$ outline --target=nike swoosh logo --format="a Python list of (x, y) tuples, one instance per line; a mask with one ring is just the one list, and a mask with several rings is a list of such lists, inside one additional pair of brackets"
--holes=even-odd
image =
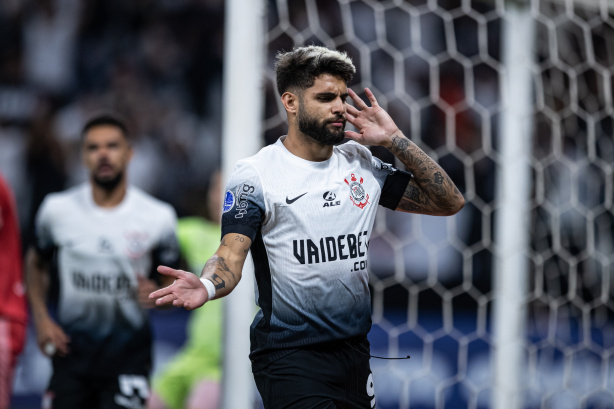
[(286, 197), (286, 202), (287, 204), (291, 204), (293, 203), (300, 198), (308, 193), (309, 192), (306, 192), (292, 199), (288, 199), (290, 198)]

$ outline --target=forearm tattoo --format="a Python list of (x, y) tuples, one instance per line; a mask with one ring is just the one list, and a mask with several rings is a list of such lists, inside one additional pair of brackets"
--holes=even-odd
[(214, 255), (207, 261), (203, 269), (203, 275), (210, 279), (214, 283), (216, 290), (219, 290), (226, 287), (227, 280), (229, 284), (236, 284), (236, 276), (230, 269), (227, 265), (223, 257), (219, 257)]
[(213, 273), (210, 278), (213, 283), (214, 283), (216, 290), (218, 290), (224, 288), (225, 288), (225, 281), (215, 273)]
[(413, 173), (414, 178), (408, 185), (398, 206), (399, 210), (416, 213), (421, 213), (433, 215), (448, 215), (456, 213), (462, 206), (464, 199), (450, 178), (440, 166), (415, 144), (403, 136), (394, 135), (390, 151)]
[[(213, 255), (206, 263), (203, 269), (202, 276), (208, 278), (214, 283), (216, 290), (227, 288), (231, 291), (240, 279), (240, 272), (233, 271), (224, 257)], [(236, 235), (233, 239), (229, 239), (227, 244), (226, 236), (220, 241), (220, 247), (231, 247), (233, 254), (237, 254), (239, 252), (246, 254), (249, 250), (249, 240), (246, 240), (244, 236), (240, 235)], [(230, 261), (230, 265), (235, 266), (235, 268), (242, 268), (231, 260)]]

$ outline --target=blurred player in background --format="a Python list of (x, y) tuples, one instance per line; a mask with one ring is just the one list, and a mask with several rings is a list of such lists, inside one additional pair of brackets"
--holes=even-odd
[[(266, 409), (289, 408), (375, 408), (375, 392), (369, 364), (370, 350), (367, 335), (371, 326), (370, 292), (368, 286), (367, 251), (378, 204), (399, 211), (443, 216), (455, 214), (464, 206), (464, 199), (445, 171), (402, 133), (385, 110), (380, 107), (370, 90), (365, 89), (370, 106), (347, 87), (356, 70), (348, 55), (322, 47), (309, 46), (278, 54), (276, 64), (277, 87), (288, 116), (288, 134), (255, 155), (239, 162), (230, 178), (224, 201), (222, 221), (222, 241), (214, 256), (206, 263), (200, 280), (192, 274), (162, 266), (157, 270), (177, 279), (173, 284), (152, 294), (158, 305), (171, 304), (191, 309), (199, 307), (208, 301), (229, 294), (239, 282), (248, 250), (252, 250), (260, 309), (251, 326), (251, 360), (255, 381)], [(406, 166), (407, 173), (377, 159), (363, 145), (384, 146)], [(357, 131), (343, 131), (347, 120)], [(348, 95), (356, 106), (345, 104)], [(345, 137), (352, 140), (342, 145)]]
[(9, 408), (13, 382), (13, 377), (18, 357), (24, 346), (27, 321), (27, 314), (23, 283), (22, 266), (21, 241), (14, 197), (7, 183), (0, 173), (0, 295), (0, 360), (0, 409), (5, 409)]
[[(209, 304), (192, 312), (188, 324), (186, 344), (182, 348), (154, 379), (152, 383), (152, 394), (148, 405), (148, 409), (218, 409), (220, 400), (222, 325), (222, 302)], [(199, 271), (207, 259), (215, 253), (219, 244), (221, 231), (219, 223), (221, 215), (221, 172), (215, 172), (211, 178), (207, 194), (208, 219), (201, 217), (186, 217), (178, 220), (178, 240), (183, 258), (187, 260), (191, 272)]]
[[(176, 232), (176, 213), (170, 205), (157, 200), (127, 183), (127, 168), (133, 154), (126, 125), (114, 115), (102, 114), (88, 120), (82, 131), (83, 162), (89, 171), (89, 181), (68, 191), (48, 195), (39, 209), (36, 220), (36, 243), (28, 252), (26, 260), (27, 291), (37, 335), (37, 342), (42, 351), (52, 358), (53, 372), (42, 407), (63, 408), (144, 408), (149, 394), (148, 374), (151, 368), (151, 333), (146, 309), (155, 306), (146, 295), (163, 284), (153, 267), (166, 262), (178, 266), (179, 256)], [(46, 302), (49, 288), (49, 266), (53, 256), (57, 258), (59, 287), (57, 319), (52, 318)]]

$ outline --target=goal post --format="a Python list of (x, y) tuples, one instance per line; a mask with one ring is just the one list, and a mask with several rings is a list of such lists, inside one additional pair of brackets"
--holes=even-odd
[[(222, 171), (224, 187), (237, 161), (256, 153), (262, 146), (262, 128), (261, 121), (263, 110), (262, 83), (265, 49), (263, 40), (265, 8), (263, 0), (226, 0), (226, 8), (224, 61), (222, 137)], [(244, 265), (241, 282), (230, 295), (224, 299), (224, 311), (222, 401), (222, 409), (253, 408), (254, 388), (249, 359), (249, 330), (254, 314), (254, 297), (253, 262), (249, 256)]]
[(499, 132), (500, 157), (496, 181), (496, 199), (498, 204), (495, 215), (495, 244), (493, 272), (494, 276), (493, 307), (493, 372), (494, 376), (493, 393), (493, 409), (519, 409), (523, 407), (522, 392), (524, 388), (522, 380), (525, 364), (524, 356), (526, 333), (526, 307), (528, 284), (530, 225), (530, 210), (532, 138), (533, 123), (532, 118), (534, 110), (532, 94), (534, 59), (534, 22), (528, 1), (507, 2), (502, 25), (502, 67), (500, 75), (501, 93), (501, 118)]

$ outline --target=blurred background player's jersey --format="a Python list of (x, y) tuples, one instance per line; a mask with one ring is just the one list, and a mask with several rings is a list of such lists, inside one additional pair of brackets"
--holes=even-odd
[(178, 265), (179, 253), (175, 234), (176, 216), (171, 206), (155, 199), (135, 188), (129, 188), (125, 198), (118, 206), (109, 209), (99, 207), (94, 203), (90, 185), (81, 185), (65, 192), (49, 195), (42, 204), (36, 220), (36, 243), (39, 251), (48, 256), (57, 249), (59, 284), (57, 314), (59, 323), (70, 337), (70, 354), (65, 358), (58, 358), (78, 372), (87, 372), (94, 368), (103, 373), (113, 373), (122, 368), (149, 366), (151, 361), (151, 336), (147, 315), (136, 299), (137, 276), (149, 278), (156, 263), (174, 266)]

